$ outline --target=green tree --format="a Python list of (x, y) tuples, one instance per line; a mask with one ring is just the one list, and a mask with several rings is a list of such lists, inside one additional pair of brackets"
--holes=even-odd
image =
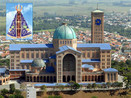
[(21, 91), (17, 89), (15, 90), (15, 94), (17, 94), (21, 95)]
[(108, 88), (112, 85), (110, 84), (112, 83), (108, 82), (106, 84)]
[(14, 95), (10, 95), (9, 98), (24, 98), (24, 96), (19, 94), (12, 94)]
[(102, 88), (106, 88), (106, 84), (102, 84)]
[(26, 89), (26, 85), (24, 84), (20, 84), (20, 89)]
[(46, 91), (46, 87), (47, 86), (43, 85), (41, 86), (41, 90), (42, 90)]
[(10, 93), (9, 92), (7, 89), (2, 89), (1, 92), (1, 96), (2, 94), (5, 98), (6, 94)]
[(119, 83), (117, 82), (115, 82), (111, 85), (114, 87), (119, 87)]
[(73, 84), (73, 89), (76, 90), (80, 88), (80, 84), (76, 83)]
[(1, 94), (0, 97), (0, 98), (4, 98)]
[(97, 87), (96, 83), (93, 83), (92, 85), (92, 89), (93, 87), (94, 89)]
[(9, 95), (9, 98), (15, 98), (15, 95)]
[(73, 86), (75, 82), (74, 81), (70, 81), (69, 83), (69, 87), (70, 87), (72, 91), (73, 87)]
[(12, 95), (15, 91), (15, 85), (14, 84), (10, 84), (10, 92)]
[(131, 72), (128, 72), (125, 74), (124, 81), (126, 84), (126, 88), (129, 88), (129, 85), (131, 85)]
[(19, 94), (15, 94), (15, 98), (24, 98), (24, 96)]
[(99, 84), (96, 85), (98, 86), (96, 87), (101, 88), (101, 85)]
[(92, 88), (92, 84), (89, 84), (88, 83), (87, 88), (91, 89), (89, 88)]
[(121, 87), (123, 87), (123, 82), (119, 82), (118, 86)]
[(58, 85), (58, 88), (62, 91), (64, 89), (64, 85)]
[(97, 96), (93, 96), (90, 98), (99, 98)]

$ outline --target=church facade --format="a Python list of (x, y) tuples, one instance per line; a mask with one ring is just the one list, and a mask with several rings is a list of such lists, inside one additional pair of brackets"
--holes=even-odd
[[(25, 80), (28, 82), (47, 82), (45, 83), (51, 82), (62, 83), (72, 81), (79, 83), (84, 82), (82, 83), (95, 82), (114, 82), (118, 81), (118, 72), (115, 68), (111, 68), (111, 49), (110, 44), (106, 43), (93, 43), (77, 44), (77, 39), (76, 35), (74, 31), (71, 27), (64, 23), (62, 25), (57, 28), (56, 29), (53, 36), (53, 40), (52, 44), (11, 44), (10, 47), (10, 71), (11, 69), (10, 75), (13, 76), (13, 75), (17, 77), (17, 76), (16, 72), (14, 75), (13, 71), (22, 70), (26, 70), (25, 73)], [(101, 26), (101, 24), (97, 27)]]

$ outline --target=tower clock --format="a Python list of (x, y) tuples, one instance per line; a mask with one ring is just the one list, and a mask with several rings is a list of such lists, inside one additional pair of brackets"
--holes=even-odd
[(92, 12), (91, 15), (91, 20), (92, 18), (91, 25), (91, 42), (94, 43), (104, 43), (104, 37), (103, 39), (104, 33), (104, 12), (99, 10), (96, 10)]

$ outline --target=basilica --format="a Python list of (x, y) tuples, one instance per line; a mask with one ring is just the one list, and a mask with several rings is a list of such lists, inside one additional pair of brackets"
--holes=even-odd
[(104, 43), (104, 18), (103, 12), (99, 10), (96, 10), (92, 12), (92, 26), (91, 30), (92, 38), (92, 43), (88, 43), (78, 44), (77, 42), (77, 38), (76, 34), (72, 28), (65, 23), (64, 22), (61, 26), (57, 27), (53, 35), (53, 39), (52, 44), (10, 44), (10, 78), (12, 79), (16, 79), (21, 77), (24, 76), (26, 82), (35, 82), (56, 83), (66, 83), (70, 81), (74, 81), (78, 83), (82, 83), (103, 82), (114, 82), (118, 81), (118, 72), (115, 68), (111, 68), (111, 48), (109, 43)]

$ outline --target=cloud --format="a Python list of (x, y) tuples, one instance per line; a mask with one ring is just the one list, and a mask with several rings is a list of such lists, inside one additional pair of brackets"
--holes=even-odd
[(32, 25), (27, 25), (29, 26), (29, 29), (33, 34), (32, 29)]
[(26, 13), (32, 9), (32, 4), (28, 4), (28, 6), (24, 6), (22, 10), (23, 13)]
[(6, 17), (7, 24), (6, 22), (7, 26), (7, 29), (9, 29), (12, 22), (15, 16), (16, 12), (17, 11), (9, 11), (11, 12), (7, 12)]

